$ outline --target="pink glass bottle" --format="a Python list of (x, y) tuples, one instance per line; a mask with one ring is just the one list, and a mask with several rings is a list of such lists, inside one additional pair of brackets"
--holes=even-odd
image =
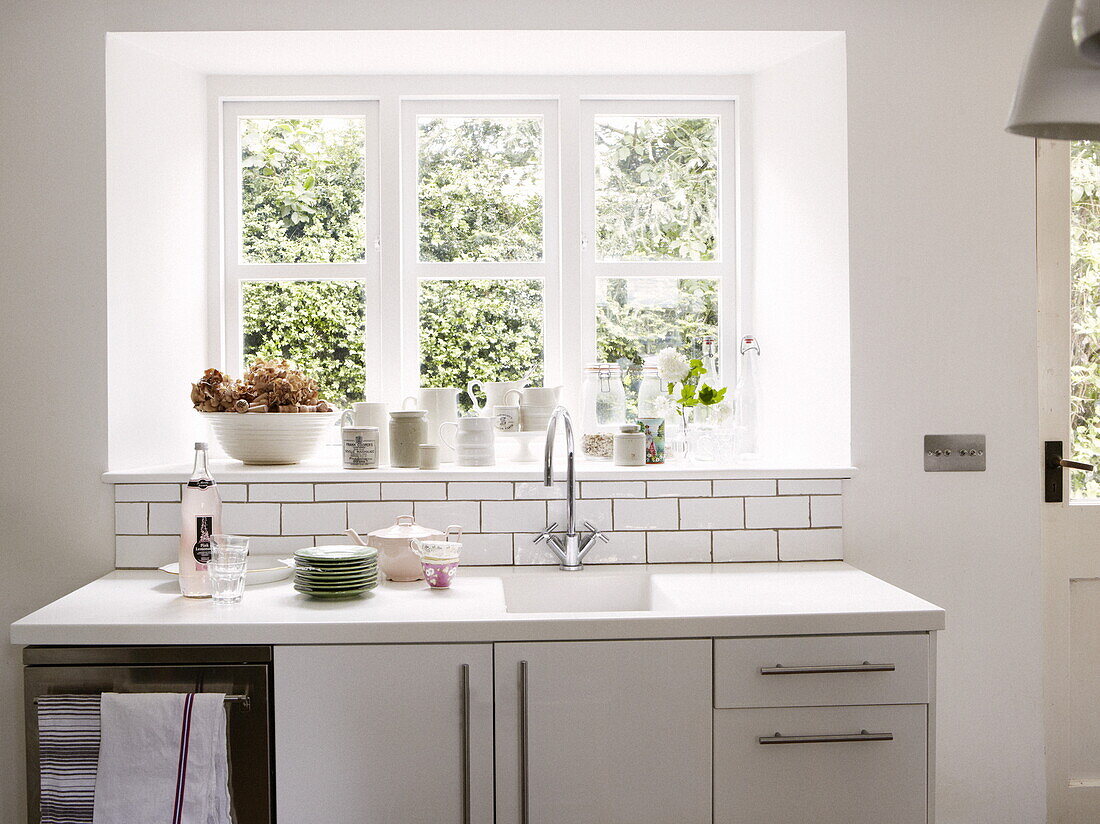
[(210, 474), (208, 467), (207, 443), (197, 442), (195, 446), (194, 470), (182, 493), (181, 508), (181, 527), (179, 551), (179, 581), (182, 594), (187, 597), (209, 597), (211, 593), (210, 583), (207, 567), (211, 555), (213, 535), (221, 533), (221, 516), (222, 504), (216, 483)]

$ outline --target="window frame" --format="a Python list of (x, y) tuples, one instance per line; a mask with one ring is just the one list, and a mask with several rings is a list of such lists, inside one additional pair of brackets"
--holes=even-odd
[[(402, 384), (414, 392), (420, 385), (419, 285), (421, 280), (496, 279), (540, 279), (543, 284), (543, 369), (546, 385), (561, 383), (560, 341), (561, 241), (560, 167), (558, 101), (550, 98), (489, 98), (475, 96), (436, 98), (402, 98), (399, 132), (401, 151), (400, 177), (401, 205), (400, 235), (402, 299), (400, 311), (402, 351), (409, 354), (413, 364), (402, 364)], [(543, 123), (543, 255), (540, 261), (476, 261), (424, 262), (419, 260), (418, 118), (431, 116), (454, 117), (539, 117)]]
[[(239, 322), (225, 297), (233, 283), (222, 238), (234, 238), (226, 223), (233, 210), (224, 193), (237, 191), (239, 184), (231, 184), (222, 124), (234, 107), (258, 105), (252, 116), (288, 108), (307, 115), (317, 103), (325, 114), (345, 113), (352, 104), (373, 105), (377, 113), (376, 151), (366, 154), (378, 167), (378, 245), (367, 257), (375, 269), (368, 281), (368, 294), (378, 297), (375, 307), (367, 306), (366, 379), (368, 399), (396, 403), (419, 387), (419, 351), (408, 344), (419, 341), (415, 277), (406, 269), (406, 182), (400, 178), (409, 152), (400, 128), (407, 111), (423, 101), (541, 103), (556, 109), (557, 137), (547, 126), (546, 163), (553, 148), (557, 152), (558, 176), (546, 169), (546, 185), (557, 179), (558, 210), (551, 210), (547, 191), (547, 222), (556, 214), (558, 269), (544, 280), (544, 336), (546, 384), (563, 383), (563, 402), (577, 409), (584, 365), (595, 360), (595, 273), (583, 260), (582, 233), (592, 239), (594, 226), (581, 225), (582, 149), (595, 137), (581, 125), (584, 107), (595, 104), (604, 113), (608, 102), (626, 103), (630, 113), (646, 113), (639, 107), (655, 107), (655, 113), (706, 112), (714, 104), (729, 118), (721, 125), (720, 231), (721, 261), (707, 266), (721, 267), (720, 336), (723, 384), (734, 385), (738, 329), (752, 329), (753, 315), (751, 192), (753, 187), (752, 82), (745, 75), (636, 75), (617, 77), (586, 75), (505, 76), (437, 75), (317, 76), (286, 77), (254, 76), (213, 76), (208, 83), (211, 153), (220, 159), (210, 170), (211, 204), (208, 330), (211, 360), (232, 369), (229, 346), (239, 347)], [(684, 277), (705, 276), (693, 263), (641, 262), (645, 266), (692, 265)], [(339, 266), (360, 264), (320, 264), (319, 278)], [(380, 312), (382, 307), (400, 307), (400, 312)], [(466, 262), (423, 266), (469, 266)], [(376, 324), (372, 319), (376, 309), (382, 316)], [(412, 177), (415, 204), (415, 170)]]
[[(737, 283), (739, 244), (738, 230), (737, 103), (733, 100), (654, 98), (587, 98), (580, 102), (580, 196), (579, 217), (581, 225), (580, 266), (581, 300), (586, 309), (582, 324), (582, 334), (589, 363), (595, 361), (597, 350), (596, 319), (596, 284), (602, 278), (716, 278), (719, 291), (719, 361), (724, 385), (731, 386), (735, 380), (737, 332)], [(595, 125), (597, 117), (604, 116), (718, 117), (718, 219), (714, 261), (600, 261), (596, 259)]]
[[(242, 291), (244, 281), (282, 281), (351, 280), (363, 282), (365, 298), (363, 339), (364, 349), (364, 387), (368, 387), (380, 377), (381, 306), (380, 223), (379, 113), (377, 100), (364, 99), (340, 101), (294, 100), (225, 102), (222, 112), (221, 136), (223, 172), (222, 248), (223, 266), (222, 293), (224, 333), (224, 364), (230, 374), (237, 376), (244, 370)], [(240, 256), (242, 220), (239, 120), (243, 119), (299, 117), (340, 117), (364, 119), (364, 258), (359, 262), (254, 263), (242, 261)]]

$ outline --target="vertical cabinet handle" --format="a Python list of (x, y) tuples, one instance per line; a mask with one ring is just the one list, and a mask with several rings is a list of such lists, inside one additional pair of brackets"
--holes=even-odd
[(528, 663), (525, 659), (519, 662), (520, 759), (520, 824), (529, 824), (529, 789), (528, 714)]
[(462, 767), (463, 824), (471, 824), (471, 709), (470, 664), (462, 664), (462, 746), (463, 750)]

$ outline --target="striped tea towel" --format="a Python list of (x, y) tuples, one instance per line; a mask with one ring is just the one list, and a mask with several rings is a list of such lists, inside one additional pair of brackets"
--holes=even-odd
[(223, 694), (210, 693), (186, 694), (131, 694), (103, 693), (101, 703), (102, 736), (94, 805), (93, 824), (231, 824), (228, 778), (227, 730)]
[(93, 808), (100, 743), (100, 695), (44, 695), (37, 698), (41, 808), (41, 824), (92, 824)]

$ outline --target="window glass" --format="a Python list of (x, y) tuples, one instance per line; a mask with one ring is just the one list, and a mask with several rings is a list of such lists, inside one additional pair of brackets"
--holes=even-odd
[(536, 261), (543, 259), (543, 205), (544, 197), (543, 130), (541, 118), (510, 116), (478, 117), (439, 117), (417, 118), (419, 260), (423, 262)]
[(364, 400), (365, 363), (364, 359), (365, 289), (362, 282), (351, 280), (312, 280), (308, 281), (246, 281), (241, 284), (243, 323), (243, 350), (246, 363), (257, 357), (265, 359), (286, 358), (319, 383), (321, 398), (343, 408), (351, 402)]
[(598, 278), (596, 286), (596, 359), (601, 362), (611, 362), (620, 364), (627, 393), (628, 414), (635, 410), (638, 384), (645, 359), (666, 347), (673, 347), (690, 358), (701, 358), (703, 336), (718, 336), (719, 283), (716, 279), (669, 277)]
[(311, 118), (239, 118), (241, 190), (241, 263), (358, 262), (364, 260), (365, 119), (352, 117), (315, 117)]
[(597, 261), (710, 261), (717, 260), (718, 192), (718, 117), (599, 116), (595, 125), (595, 252)]
[[(488, 381), (515, 380), (529, 374), (533, 383), (541, 384), (543, 376), (543, 351), (544, 291), (541, 279), (457, 279), (453, 280), (421, 280), (419, 290), (419, 335), (421, 356), (420, 377), (422, 387), (465, 387), (470, 380)], [(470, 407), (464, 392), (460, 400), (464, 408)]]
[[(1072, 321), (1073, 339), (1071, 374), (1071, 425), (1073, 440), (1072, 456), (1080, 460), (1100, 465), (1100, 322), (1100, 142), (1078, 141), (1073, 144), (1071, 158), (1071, 185), (1072, 199), (1071, 222)], [(1071, 472), (1072, 497), (1078, 499), (1100, 499), (1100, 482), (1096, 473)]]

